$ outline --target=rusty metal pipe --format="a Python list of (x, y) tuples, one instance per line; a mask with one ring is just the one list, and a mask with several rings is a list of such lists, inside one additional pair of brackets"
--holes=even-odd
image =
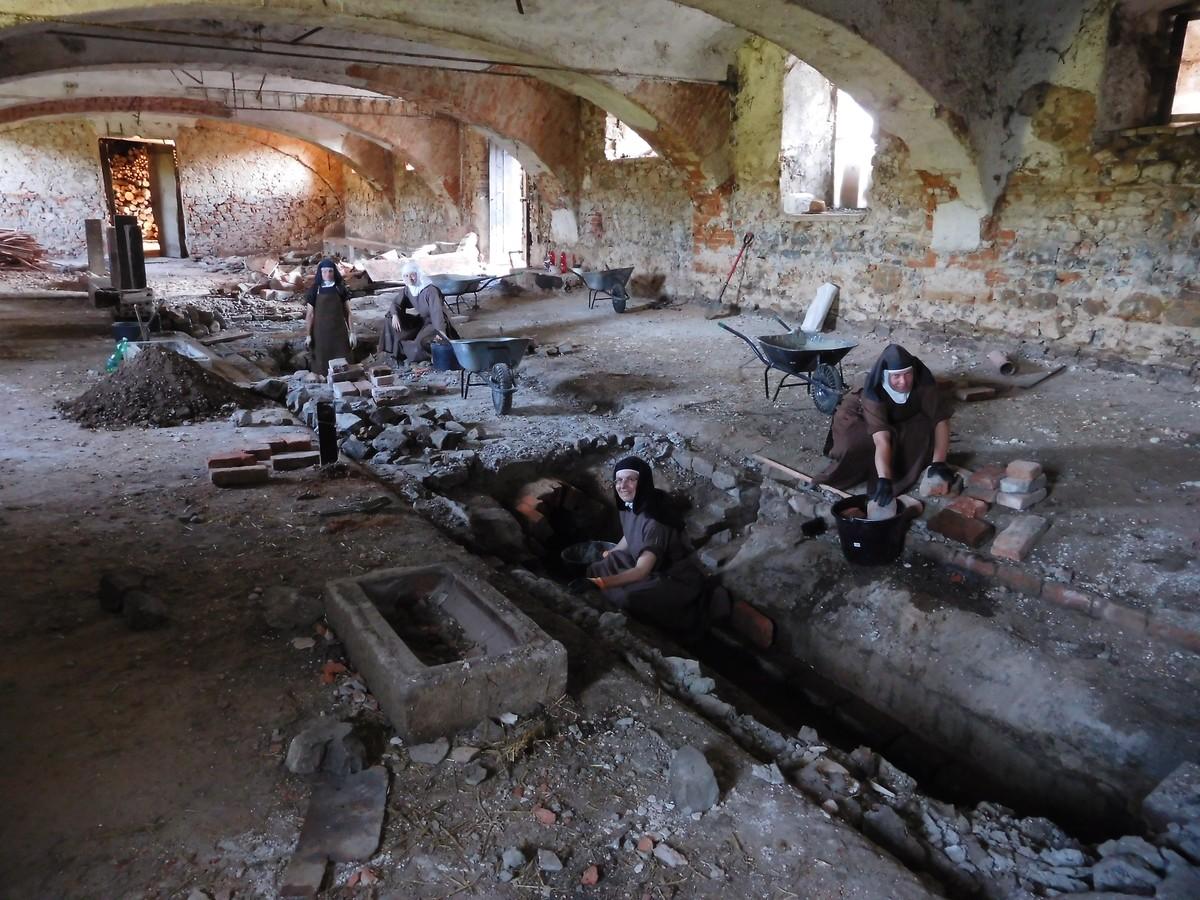
[(1010, 376), (1015, 374), (1017, 370), (1017, 365), (1008, 353), (998, 350), (988, 353), (987, 359), (999, 373), (1004, 376)]

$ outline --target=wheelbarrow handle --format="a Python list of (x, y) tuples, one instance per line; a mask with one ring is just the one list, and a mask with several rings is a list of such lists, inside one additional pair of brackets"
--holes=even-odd
[(771, 367), (771, 363), (766, 359), (758, 345), (754, 340), (723, 322), (717, 322), (718, 326), (746, 342), (751, 348), (759, 360), (766, 366)]
[(791, 326), (778, 315), (773, 315), (773, 319), (781, 325), (790, 332), (794, 332), (796, 329)]

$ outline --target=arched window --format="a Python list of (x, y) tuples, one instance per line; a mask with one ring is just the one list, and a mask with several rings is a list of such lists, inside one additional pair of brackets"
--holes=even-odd
[(606, 117), (605, 155), (608, 160), (647, 158), (657, 157), (658, 155), (645, 140), (628, 126), (610, 113)]

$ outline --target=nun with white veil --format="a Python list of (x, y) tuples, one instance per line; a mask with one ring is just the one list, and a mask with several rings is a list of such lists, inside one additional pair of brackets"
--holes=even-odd
[(443, 295), (421, 270), (416, 262), (407, 260), (401, 270), (404, 288), (394, 295), (390, 311), (385, 319), (380, 349), (400, 361), (419, 362), (431, 359), (430, 347), (440, 332), (450, 337), (458, 337), (447, 318)]
[(846, 490), (866, 480), (868, 496), (881, 506), (887, 506), (892, 499), (917, 483), (928, 466), (930, 473), (952, 480), (954, 473), (946, 462), (950, 441), (951, 406), (940, 395), (934, 376), (923, 362), (897, 344), (887, 346), (867, 375), (862, 389), (846, 395), (834, 413), (824, 451), (834, 462), (816, 481)]

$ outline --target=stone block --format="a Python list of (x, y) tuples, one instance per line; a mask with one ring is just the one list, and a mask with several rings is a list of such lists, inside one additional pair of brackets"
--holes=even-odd
[(1000, 481), (1006, 474), (1006, 466), (992, 463), (984, 466), (974, 471), (967, 480), (968, 487), (975, 487), (993, 490), (999, 490)]
[(353, 382), (355, 387), (358, 391), (359, 395), (366, 397), (370, 396), (374, 385), (369, 379), (363, 378), (359, 378)]
[(924, 496), (951, 496), (958, 493), (961, 488), (960, 481), (956, 477), (948, 480), (936, 475), (932, 475), (927, 471), (922, 476), (919, 487), (919, 495)]
[(264, 464), (253, 464), (234, 468), (216, 469), (210, 470), (210, 477), (213, 484), (221, 488), (252, 486), (268, 483), (270, 476), (270, 472)]
[(701, 751), (693, 747), (685, 745), (675, 752), (669, 768), (669, 784), (674, 805), (686, 815), (695, 812), (705, 812), (715, 804), (719, 797), (719, 787), (712, 769)]
[(928, 524), (929, 529), (940, 534), (950, 540), (972, 547), (978, 547), (994, 533), (994, 526), (986, 521), (965, 516), (948, 509), (944, 509), (932, 518)]
[(1046, 477), (1043, 475), (1032, 480), (1020, 479), (1010, 477), (1006, 477), (1001, 480), (1000, 491), (1003, 493), (1018, 494), (1023, 493), (1032, 493), (1046, 488)]
[(982, 518), (988, 511), (990, 504), (984, 500), (967, 495), (963, 495), (957, 498), (947, 506), (947, 508), (970, 518)]
[[(567, 653), (560, 643), (550, 638), (494, 587), (456, 566), (436, 564), (378, 571), (359, 577), (328, 582), (326, 589), (327, 618), (346, 647), (349, 656), (401, 736), (407, 741), (422, 741), (453, 733), (507, 712), (526, 714), (555, 701), (566, 691)], [(424, 663), (388, 622), (404, 618), (405, 610), (420, 599), (438, 597), (440, 614), (453, 621), (466, 641), (483, 654), (441, 663)]]
[(1047, 492), (1044, 488), (1030, 493), (998, 493), (996, 497), (996, 504), (1002, 506), (1019, 511), (1028, 509), (1047, 497)]
[(772, 620), (744, 601), (739, 599), (732, 606), (730, 621), (734, 631), (761, 649), (768, 649), (774, 641), (775, 624)]
[(1048, 520), (1039, 516), (1030, 515), (1018, 518), (996, 537), (991, 548), (991, 554), (996, 557), (1019, 562), (1025, 559), (1032, 550), (1037, 541), (1049, 526)]
[(1018, 480), (1032, 481), (1043, 475), (1043, 468), (1039, 463), (1026, 460), (1016, 460), (1009, 463), (1006, 469), (1005, 473), (1007, 477)]
[(257, 460), (255, 455), (243, 450), (234, 452), (219, 454), (209, 457), (207, 461), (207, 468), (211, 470), (250, 466), (256, 465)]
[(401, 385), (375, 387), (371, 390), (370, 395), (377, 405), (386, 407), (403, 405), (408, 402), (411, 395), (410, 388)]
[(1190, 822), (1200, 823), (1200, 765), (1192, 762), (1184, 762), (1177, 767), (1146, 796), (1142, 803), (1142, 818), (1154, 833), (1165, 831), (1171, 823), (1183, 826)]
[(338, 381), (333, 384), (333, 392), (335, 397), (339, 399), (350, 396), (360, 396), (360, 391), (356, 383), (352, 381)]
[(275, 472), (292, 471), (319, 465), (320, 461), (320, 455), (319, 451), (308, 450), (304, 451), (277, 454), (272, 457), (272, 465)]

